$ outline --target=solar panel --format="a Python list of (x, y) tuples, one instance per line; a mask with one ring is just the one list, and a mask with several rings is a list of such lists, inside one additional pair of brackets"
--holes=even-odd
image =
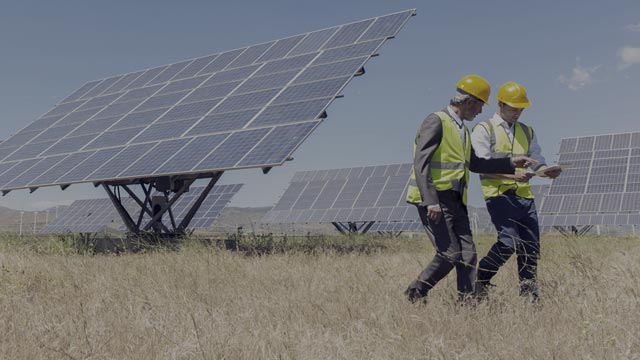
[[(124, 230), (124, 226), (110, 199), (106, 198), (96, 199), (76, 200), (57, 218), (40, 231), (44, 234), (80, 233), (92, 233), (105, 231), (109, 228)], [(189, 227), (193, 229), (205, 229), (211, 227), (221, 212), (240, 189), (243, 184), (230, 184), (228, 185), (216, 185), (206, 198), (194, 217)], [(176, 222), (181, 221), (195, 201), (205, 188), (201, 187), (191, 187), (189, 192), (178, 200), (172, 210)], [(123, 204), (133, 213), (136, 209), (135, 201), (131, 198), (125, 198)], [(168, 217), (164, 217), (163, 222), (167, 227), (171, 227), (171, 221)], [(144, 219), (149, 219), (149, 215), (145, 215)]]
[(560, 177), (554, 179), (542, 204), (539, 208), (541, 217), (541, 225), (546, 226), (618, 225), (636, 225), (640, 208), (640, 132), (632, 133), (609, 134), (574, 138), (565, 138), (561, 140), (558, 164), (573, 164), (571, 168), (565, 169)]
[(412, 164), (393, 164), (377, 166), (299, 172), (295, 174), (290, 184), (278, 202), (265, 216), (262, 221), (266, 223), (322, 223), (345, 222), (369, 222), (373, 221), (390, 222), (419, 222), (418, 214), (414, 206), (406, 203), (406, 193)]
[(362, 73), (362, 68), (386, 40), (395, 36), (415, 10), (400, 12), (176, 63), (88, 82), (36, 120), (0, 144), (0, 189), (5, 192), (13, 189), (142, 178), (154, 178), (167, 175), (202, 174), (231, 169), (280, 166), (321, 122), (326, 109), (353, 77)]
[(117, 224), (119, 220), (118, 214), (116, 213), (110, 200), (106, 198), (101, 199), (96, 199), (76, 200), (55, 219), (42, 229), (39, 233), (46, 234), (83, 233), (90, 233), (103, 232), (107, 230), (109, 226)]

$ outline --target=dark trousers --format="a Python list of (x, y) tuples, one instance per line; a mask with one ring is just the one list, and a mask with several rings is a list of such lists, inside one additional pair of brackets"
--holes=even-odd
[(486, 201), (487, 208), (498, 234), (497, 241), (492, 247), (487, 255), (480, 261), (477, 274), (478, 282), (488, 283), (504, 263), (515, 253), (517, 254), (518, 272), (520, 281), (529, 280), (535, 280), (540, 250), (539, 233), (539, 228), (536, 207), (533, 199), (528, 199), (517, 196), (512, 192), (507, 194), (491, 198)]
[(418, 206), (419, 215), (427, 233), (436, 251), (435, 256), (415, 281), (410, 284), (408, 291), (423, 296), (455, 267), (457, 275), (457, 288), (459, 293), (463, 295), (472, 293), (475, 279), (477, 256), (469, 223), (467, 208), (462, 202), (461, 194), (454, 191), (439, 191), (438, 193), (442, 214), (440, 222), (436, 224), (428, 218), (426, 208)]

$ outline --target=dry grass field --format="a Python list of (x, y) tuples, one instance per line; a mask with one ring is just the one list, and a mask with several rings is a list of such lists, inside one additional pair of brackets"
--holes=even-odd
[[(487, 301), (474, 306), (457, 306), (455, 300), (455, 277), (451, 275), (434, 289), (426, 306), (407, 303), (401, 293), (433, 254), (425, 238), (404, 239), (357, 239), (385, 245), (383, 250), (363, 251), (366, 247), (353, 246), (359, 251), (322, 250), (308, 251), (291, 250), (263, 256), (250, 256), (191, 241), (177, 251), (159, 250), (141, 254), (107, 255), (80, 255), (56, 239), (0, 239), (0, 358), (5, 359), (640, 359), (640, 242), (638, 238), (565, 238), (544, 236), (540, 275), (542, 298), (540, 306), (533, 306), (519, 297), (514, 258), (494, 280), (498, 286)], [(480, 256), (485, 254), (493, 238), (477, 237)]]

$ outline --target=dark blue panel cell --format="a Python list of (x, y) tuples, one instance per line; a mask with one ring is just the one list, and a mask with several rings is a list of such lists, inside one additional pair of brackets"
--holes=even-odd
[(80, 97), (83, 99), (89, 99), (100, 95), (108, 88), (112, 85), (122, 77), (122, 75), (112, 77), (104, 80), (89, 91)]
[(0, 144), (0, 149), (10, 148), (14, 148), (23, 145), (41, 134), (42, 133), (40, 130), (36, 131), (32, 131), (26, 132), (24, 130), (10, 137), (6, 140)]
[(112, 104), (108, 106), (94, 116), (91, 120), (94, 120), (104, 118), (108, 118), (116, 116), (120, 116), (124, 115), (128, 113), (138, 106), (144, 99), (138, 99), (130, 101), (121, 103)]
[(378, 48), (385, 40), (373, 40), (370, 41), (324, 51), (313, 63), (313, 65), (317, 65), (340, 61), (365, 56), (370, 56), (376, 52)]
[(328, 49), (337, 47), (347, 45), (353, 44), (367, 29), (373, 21), (373, 19), (369, 19), (354, 23), (343, 25), (334, 35), (323, 47), (323, 49)]
[(199, 119), (195, 118), (193, 119), (189, 119), (170, 122), (159, 123), (151, 125), (130, 142), (134, 143), (147, 142), (149, 141), (164, 140), (179, 137), (191, 127)]
[(95, 80), (97, 81), (92, 81), (85, 84), (77, 90), (61, 101), (61, 104), (74, 101), (78, 99), (102, 81), (103, 80)]
[(254, 110), (241, 111), (229, 113), (222, 113), (205, 116), (194, 128), (190, 130), (187, 136), (194, 136), (217, 132), (221, 132), (233, 130), (238, 130), (242, 128), (258, 113), (259, 109), (252, 109)]
[(253, 76), (262, 76), (274, 73), (301, 69), (308, 65), (317, 55), (317, 53), (313, 53), (292, 57), (287, 58), (270, 62), (263, 65)]
[(157, 93), (157, 95), (173, 93), (186, 90), (192, 90), (197, 87), (201, 84), (210, 76), (207, 75), (197, 77), (179, 80), (170, 82)]
[(295, 79), (294, 83), (299, 83), (315, 81), (337, 77), (354, 75), (361, 68), (369, 57), (360, 57), (354, 59), (310, 67), (304, 70), (302, 74)]
[(306, 36), (303, 34), (279, 40), (256, 61), (256, 63), (259, 63), (279, 59), (284, 57)]
[(148, 99), (138, 107), (136, 108), (136, 112), (154, 109), (171, 107), (178, 103), (189, 92), (188, 90), (175, 93), (163, 95), (156, 95)]
[(18, 188), (25, 187), (32, 181), (37, 177), (48, 170), (56, 165), (60, 161), (66, 156), (64, 155), (49, 157), (43, 159), (28, 170), (23, 173), (19, 176), (4, 186), (4, 188)]
[(413, 10), (403, 12), (380, 17), (376, 19), (376, 20), (362, 36), (357, 40), (360, 42), (374, 39), (394, 37), (402, 26), (413, 13)]
[(85, 150), (90, 149), (98, 149), (112, 146), (123, 145), (125, 144), (134, 137), (141, 132), (144, 127), (136, 127), (134, 128), (130, 128), (118, 130), (114, 130), (108, 131), (103, 133), (85, 147)]
[(55, 106), (53, 109), (43, 115), (42, 118), (54, 116), (59, 115), (65, 115), (71, 112), (76, 109), (82, 105), (87, 101), (85, 100), (80, 100), (72, 102), (71, 102)]
[(176, 63), (169, 66), (157, 76), (147, 84), (150, 85), (158, 84), (170, 81), (174, 76), (192, 62), (192, 60), (187, 60), (182, 62)]
[(231, 93), (240, 83), (242, 81), (237, 81), (233, 82), (229, 82), (215, 85), (211, 86), (203, 87), (196, 89), (180, 102), (182, 104), (224, 97)]
[(244, 67), (220, 72), (215, 74), (205, 82), (202, 86), (203, 87), (211, 86), (217, 84), (246, 79), (255, 72), (259, 65), (252, 65)]
[(275, 42), (270, 42), (268, 43), (260, 44), (249, 47), (230, 64), (229, 64), (227, 68), (235, 68), (250, 65), (269, 49)]
[(101, 108), (111, 103), (116, 99), (122, 95), (122, 93), (117, 93), (115, 94), (105, 95), (103, 96), (95, 97), (85, 103), (76, 110), (79, 111), (96, 108)]
[(6, 162), (25, 159), (37, 157), (41, 153), (53, 144), (56, 141), (50, 141), (34, 144), (28, 144), (23, 146), (16, 151), (4, 160)]
[(161, 108), (163, 109), (158, 109), (146, 111), (136, 112), (131, 113), (122, 118), (119, 122), (114, 125), (112, 129), (118, 129), (132, 127), (147, 125), (153, 122), (166, 112), (170, 108)]
[(386, 182), (387, 178), (381, 177), (369, 177), (362, 191), (359, 195), (355, 203), (354, 202), (354, 207), (363, 207), (361, 208), (371, 207), (375, 206), (375, 205)]
[(294, 70), (292, 71), (284, 72), (263, 76), (250, 78), (241, 85), (238, 89), (234, 91), (234, 95), (238, 94), (254, 92), (269, 89), (278, 88), (282, 88), (292, 80), (294, 76), (298, 73), (298, 70)]
[(230, 134), (225, 133), (199, 137), (195, 138), (180, 151), (176, 154), (160, 168), (155, 171), (154, 174), (166, 174), (184, 172), (188, 172), (192, 170), (200, 160), (201, 160), (222, 142)]
[(97, 112), (101, 110), (100, 108), (95, 108), (97, 109), (92, 109), (88, 110), (73, 112), (69, 114), (56, 123), (57, 126), (61, 125), (76, 124), (81, 123), (88, 120), (94, 116)]
[(249, 127), (256, 127), (272, 125), (276, 125), (317, 119), (322, 113), (325, 108), (333, 98), (332, 97), (279, 105), (273, 105), (266, 107), (264, 111), (251, 123)]
[(144, 73), (144, 71), (137, 71), (139, 72), (130, 73), (122, 77), (107, 89), (104, 92), (104, 94), (110, 94), (119, 92), (130, 84)]
[(41, 118), (37, 120), (36, 120), (20, 131), (20, 133), (43, 130), (54, 124), (65, 115), (57, 115), (51, 117)]
[(18, 164), (18, 162), (15, 162), (11, 163), (0, 163), (0, 175), (1, 175), (7, 171), (14, 166)]
[(172, 156), (177, 153), (188, 143), (190, 139), (180, 139), (174, 140), (163, 141), (159, 143), (144, 156), (136, 161), (117, 176), (120, 177), (127, 177), (147, 175), (151, 174)]
[(84, 135), (95, 134), (99, 133), (103, 131), (111, 126), (120, 119), (120, 116), (113, 117), (100, 119), (99, 119), (86, 122), (68, 135), (70, 137), (74, 137)]
[(352, 177), (346, 180), (347, 181), (336, 201), (333, 206), (333, 208), (352, 208), (354, 203), (366, 181), (366, 178)]
[(80, 153), (75, 153), (68, 156), (57, 164), (52, 168), (42, 174), (29, 184), (31, 186), (41, 186), (55, 184), (56, 180), (80, 164), (89, 157), (95, 153), (93, 152), (82, 152)]
[(246, 48), (238, 49), (222, 53), (219, 56), (203, 69), (198, 74), (208, 74), (212, 73), (217, 72), (224, 69), (227, 65), (236, 59)]
[(174, 80), (181, 79), (189, 78), (194, 76), (200, 71), (204, 68), (216, 58), (218, 54), (211, 55), (195, 59), (186, 67), (173, 78)]
[(51, 141), (60, 139), (69, 133), (77, 127), (77, 124), (67, 125), (49, 128), (36, 137), (31, 140), (31, 143), (37, 143)]
[(274, 101), (273, 104), (280, 104), (326, 97), (337, 96), (339, 92), (346, 84), (349, 81), (350, 77), (340, 77), (342, 78), (337, 78), (291, 86), (287, 87)]
[(118, 103), (130, 101), (134, 100), (145, 99), (151, 96), (156, 93), (159, 89), (163, 87), (163, 84), (156, 85), (137, 89), (130, 90), (118, 99), (113, 102)]
[(335, 201), (346, 182), (346, 179), (339, 179), (337, 180), (330, 180), (326, 181), (326, 184), (320, 193), (313, 206), (314, 209), (330, 209)]
[(116, 148), (104, 149), (96, 152), (63, 176), (54, 182), (62, 184), (81, 181), (87, 177), (90, 174), (113, 158), (126, 147), (120, 147)]
[(379, 207), (390, 206), (395, 206), (402, 200), (402, 196), (408, 184), (408, 176), (396, 176), (388, 177), (388, 179), (378, 201), (375, 205)]
[(314, 52), (320, 49), (327, 41), (338, 29), (338, 27), (331, 28), (309, 33), (289, 54), (289, 56), (293, 56), (307, 53)]
[(147, 83), (153, 79), (160, 73), (168, 67), (168, 65), (164, 65), (166, 66), (162, 66), (146, 70), (143, 74), (127, 86), (124, 90), (127, 90), (141, 88), (147, 84)]
[(25, 160), (21, 161), (11, 168), (3, 173), (0, 177), (0, 189), (6, 189), (5, 185), (13, 180), (29, 169), (37, 163), (43, 159), (31, 159), (29, 160)]
[(227, 168), (231, 168), (255, 146), (269, 131), (269, 129), (258, 129), (254, 130), (235, 132), (227, 139), (215, 150), (196, 166), (195, 170), (210, 170)]
[(45, 151), (42, 156), (48, 156), (60, 154), (64, 154), (74, 152), (79, 150), (95, 138), (96, 134), (86, 135), (82, 136), (65, 138), (59, 141), (54, 145)]
[(282, 196), (278, 202), (274, 207), (273, 210), (290, 210), (297, 200), (305, 187), (306, 187), (306, 183), (298, 182), (294, 182), (287, 188)]
[(267, 164), (282, 164), (289, 156), (319, 123), (319, 121), (275, 127), (237, 166), (249, 166)]
[(318, 197), (320, 193), (326, 184), (326, 182), (322, 181), (310, 181), (292, 208), (294, 210), (301, 210), (310, 209)]
[(145, 144), (129, 145), (123, 150), (85, 178), (85, 180), (105, 180), (114, 178), (134, 161), (143, 157), (145, 153), (149, 151), (156, 143), (149, 143)]
[(191, 118), (200, 118), (206, 114), (214, 107), (219, 103), (219, 99), (213, 99), (215, 100), (210, 100), (186, 104), (176, 106), (171, 109), (164, 115), (157, 122), (163, 122), (172, 121)]
[(253, 93), (231, 96), (225, 99), (212, 113), (223, 113), (262, 107), (274, 98), (280, 90), (278, 89), (267, 90)]

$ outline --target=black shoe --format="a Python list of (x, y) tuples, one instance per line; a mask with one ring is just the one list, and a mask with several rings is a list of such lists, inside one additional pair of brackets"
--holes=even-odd
[(526, 297), (530, 297), (530, 303), (534, 304), (539, 302), (539, 290), (537, 285), (534, 280), (522, 280), (520, 288), (520, 296)]
[(419, 302), (423, 304), (426, 304), (426, 298), (427, 294), (421, 292), (417, 289), (413, 288), (407, 288), (409, 289), (405, 290), (404, 294), (409, 302), (413, 304)]
[(475, 285), (474, 297), (475, 296), (479, 301), (484, 300), (487, 298), (491, 288), (497, 286), (487, 281), (477, 281)]

